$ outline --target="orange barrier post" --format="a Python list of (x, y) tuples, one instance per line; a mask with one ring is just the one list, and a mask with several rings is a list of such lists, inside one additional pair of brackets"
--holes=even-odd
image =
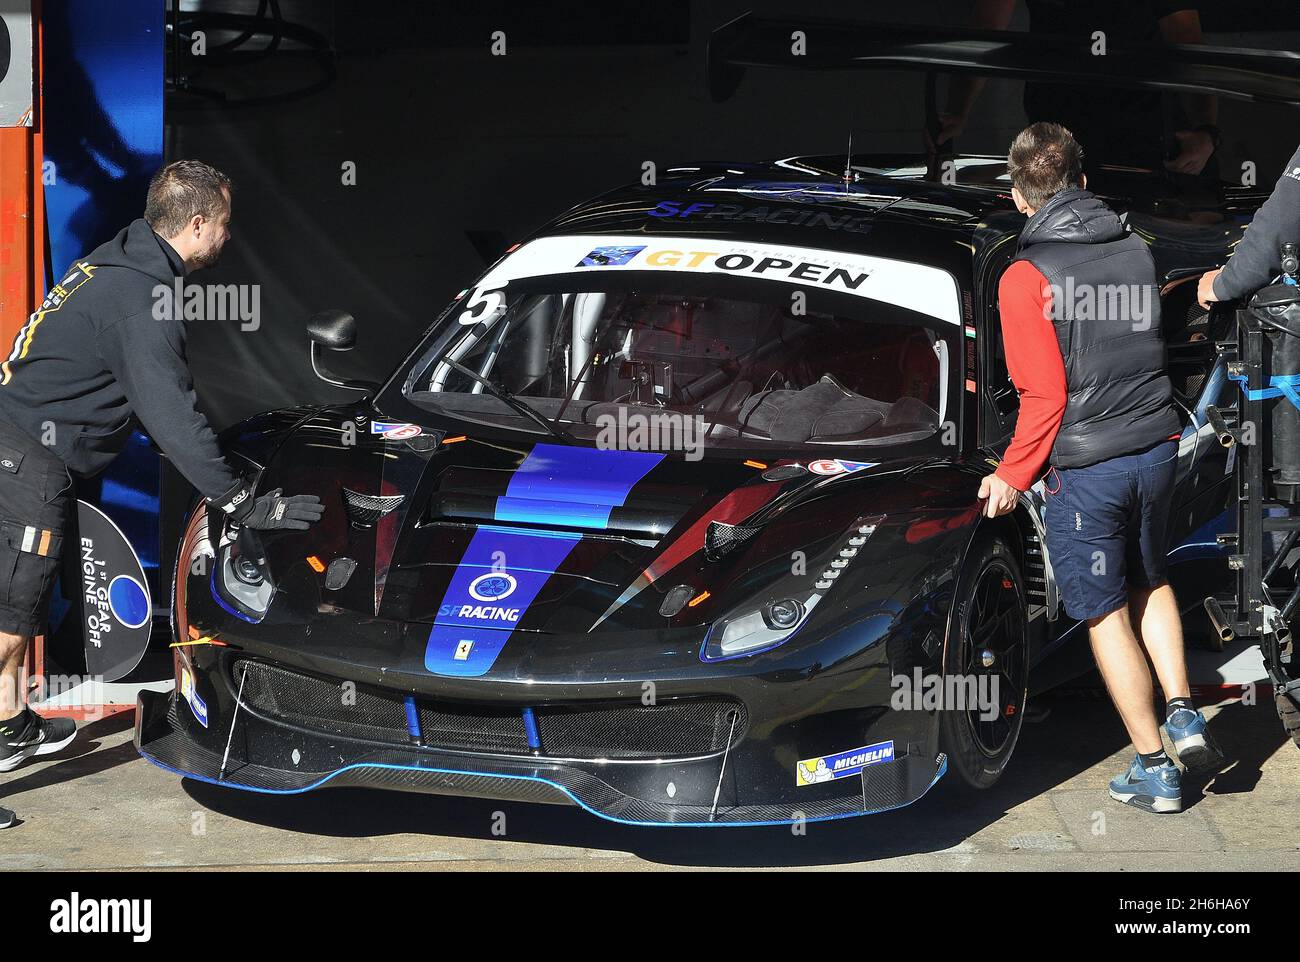
[[(0, 127), (0, 351), (7, 354), (9, 345), (44, 295), (45, 287), (44, 239), (45, 235), (43, 186), (41, 181), (43, 162), (43, 128), (40, 98), (42, 53), (39, 0), (32, 0), (32, 44), (33, 100), (30, 112), (30, 125)], [(25, 660), (25, 679), (44, 677), (44, 637), (37, 637)]]

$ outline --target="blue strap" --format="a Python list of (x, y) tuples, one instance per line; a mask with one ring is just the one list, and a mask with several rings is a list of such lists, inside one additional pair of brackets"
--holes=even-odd
[(1300, 374), (1292, 375), (1279, 375), (1271, 377), (1269, 381), (1270, 387), (1252, 390), (1247, 387), (1247, 375), (1241, 374), (1228, 374), (1229, 379), (1238, 382), (1248, 400), (1262, 400), (1286, 397), (1292, 405), (1300, 409)]

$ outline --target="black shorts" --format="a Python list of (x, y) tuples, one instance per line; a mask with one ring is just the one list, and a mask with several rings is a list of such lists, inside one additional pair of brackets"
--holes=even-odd
[(63, 462), (50, 450), (8, 423), (0, 421), (0, 632), (29, 636), (45, 632), (52, 589), (58, 573), (66, 523), (72, 500), (72, 479)]

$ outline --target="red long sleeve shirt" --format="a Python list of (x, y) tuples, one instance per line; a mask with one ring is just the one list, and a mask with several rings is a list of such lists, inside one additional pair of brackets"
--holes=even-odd
[(995, 474), (1009, 485), (1022, 491), (1031, 487), (1044, 473), (1066, 407), (1067, 383), (1064, 362), (1052, 322), (1051, 290), (1044, 276), (1029, 261), (1016, 261), (1004, 273), (999, 284), (999, 306), (1008, 372), (1020, 398), (1020, 407), (1014, 436)]

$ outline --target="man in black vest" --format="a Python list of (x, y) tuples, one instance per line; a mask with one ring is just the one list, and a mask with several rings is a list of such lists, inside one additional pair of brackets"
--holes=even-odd
[(1070, 132), (1056, 123), (1036, 123), (1022, 131), (1010, 147), (1009, 168), (1016, 207), (1027, 216), (1016, 255), (999, 283), (999, 308), (1009, 373), (1022, 398), (1015, 434), (996, 472), (983, 479), (979, 493), (990, 518), (1013, 510), (1020, 493), (1046, 473), (1047, 548), (1068, 616), (1086, 622), (1096, 662), (1138, 754), (1128, 771), (1111, 782), (1111, 797), (1148, 811), (1172, 812), (1181, 810), (1180, 772), (1165, 754), (1152, 704), (1152, 683), (1142, 648), (1149, 654), (1167, 699), (1166, 729), (1183, 764), (1192, 769), (1216, 766), (1222, 758), (1190, 700), (1178, 606), (1166, 577), (1167, 523), (1172, 498), (1181, 424), (1166, 371), (1156, 271), (1147, 245), (1086, 187), (1080, 147)]

